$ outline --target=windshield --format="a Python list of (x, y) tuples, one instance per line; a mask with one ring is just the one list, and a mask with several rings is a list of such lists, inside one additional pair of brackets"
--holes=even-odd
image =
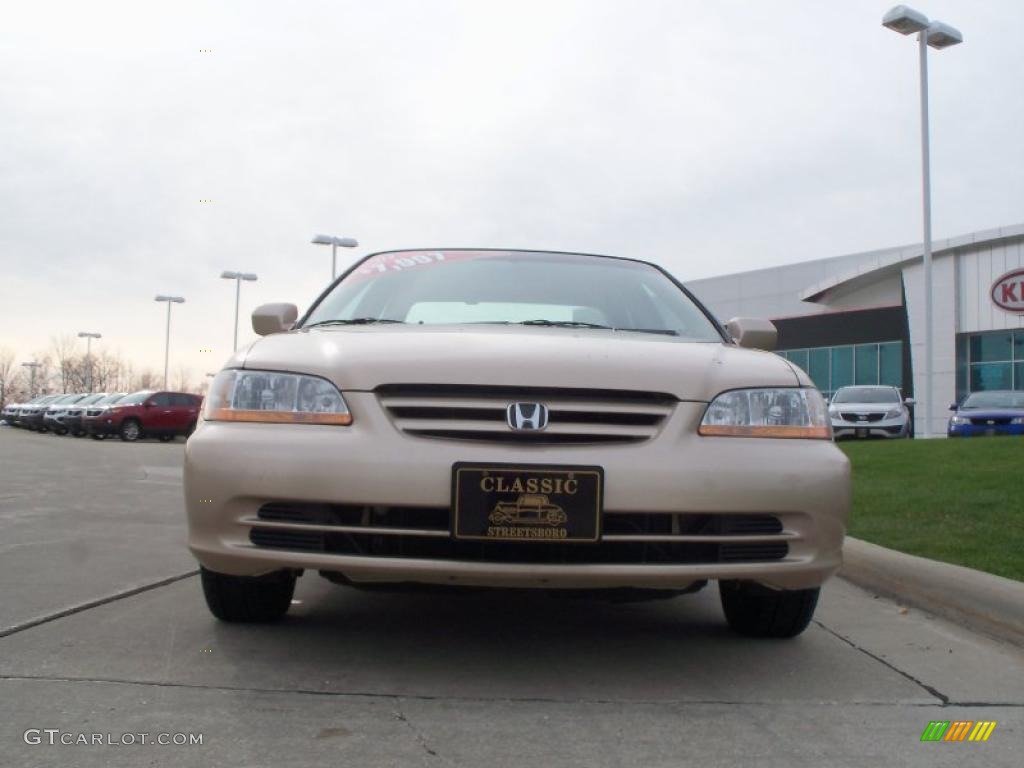
[(126, 396), (125, 393), (116, 393), (107, 396), (100, 400), (95, 404), (100, 405), (106, 405), (114, 403), (119, 401)]
[(557, 325), (667, 334), (697, 341), (722, 341), (718, 332), (699, 306), (654, 266), (638, 262), (586, 255), (509, 251), (452, 251), (398, 251), (372, 256), (341, 281), (312, 311), (303, 325), (390, 322), (430, 325), (477, 323)]
[(78, 405), (84, 405), (93, 404), (98, 402), (105, 397), (105, 394), (100, 393), (88, 396), (79, 401)]
[(1024, 408), (1024, 392), (998, 391), (972, 393), (961, 405), (961, 409), (992, 408)]
[(849, 387), (840, 389), (835, 393), (832, 403), (865, 403), (876, 404), (901, 402), (897, 390), (887, 387), (882, 388), (876, 387)]
[(145, 390), (146, 391), (141, 391), (130, 394), (118, 401), (118, 405), (133, 405), (142, 403), (153, 394), (153, 391)]

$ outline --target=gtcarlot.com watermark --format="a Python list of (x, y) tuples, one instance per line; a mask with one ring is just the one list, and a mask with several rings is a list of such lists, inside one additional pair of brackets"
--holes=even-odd
[(116, 734), (108, 732), (104, 733), (73, 732), (50, 728), (31, 728), (22, 733), (24, 742), (29, 745), (101, 746), (131, 746), (146, 745), (169, 746), (192, 746), (203, 745), (203, 733), (126, 733)]

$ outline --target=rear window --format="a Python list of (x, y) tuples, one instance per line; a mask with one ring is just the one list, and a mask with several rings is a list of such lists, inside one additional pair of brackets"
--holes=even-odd
[(172, 406), (176, 406), (191, 407), (195, 405), (195, 396), (181, 393), (172, 393), (170, 396)]

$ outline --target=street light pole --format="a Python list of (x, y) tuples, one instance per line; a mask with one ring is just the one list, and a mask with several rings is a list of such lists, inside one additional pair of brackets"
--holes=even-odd
[(921, 130), (923, 254), (923, 270), (925, 309), (925, 421), (923, 436), (930, 437), (933, 433), (934, 401), (934, 345), (931, 206), (930, 157), (927, 52), (928, 45), (939, 50), (963, 42), (963, 37), (959, 31), (943, 23), (930, 21), (925, 15), (909, 7), (901, 5), (893, 8), (882, 19), (883, 26), (905, 35), (918, 33), (919, 51)]
[(157, 295), (154, 301), (167, 303), (167, 313), (165, 345), (164, 389), (168, 389), (169, 353), (170, 322), (171, 318), (171, 306), (175, 303), (184, 303), (185, 299), (182, 297), (163, 295)]
[(925, 386), (926, 396), (925, 411), (926, 427), (923, 434), (926, 438), (931, 436), (933, 431), (934, 398), (933, 374), (934, 370), (933, 305), (932, 245), (930, 173), (930, 152), (928, 90), (927, 49), (928, 28), (919, 32), (919, 61), (920, 83), (922, 185), (923, 261), (924, 282), (926, 287), (925, 296), (925, 351), (926, 381)]
[(235, 311), (234, 334), (233, 351), (238, 348), (238, 323), (239, 315), (240, 285), (241, 281), (256, 281), (258, 278), (256, 274), (231, 271), (223, 271), (220, 277), (224, 279), (234, 279), (236, 282), (236, 302)]
[(358, 242), (356, 239), (347, 237), (340, 238), (329, 235), (318, 234), (313, 237), (310, 243), (322, 245), (331, 245), (332, 249), (332, 283), (336, 277), (336, 250), (338, 246), (351, 248), (358, 247)]
[(20, 364), (24, 367), (27, 367), (31, 369), (30, 382), (30, 399), (35, 396), (35, 387), (36, 369), (40, 367), (41, 363), (32, 361), (34, 362), (27, 362)]
[(100, 333), (83, 332), (79, 332), (78, 337), (83, 337), (87, 339), (87, 353), (86, 357), (87, 367), (87, 391), (92, 392), (93, 379), (91, 353), (91, 340), (94, 338), (98, 339), (103, 337)]

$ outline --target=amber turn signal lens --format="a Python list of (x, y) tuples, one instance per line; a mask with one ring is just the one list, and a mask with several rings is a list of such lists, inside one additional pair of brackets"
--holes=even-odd
[(252, 410), (238, 410), (221, 408), (213, 410), (206, 418), (213, 421), (313, 424), (336, 425), (348, 425), (352, 423), (351, 413), (330, 413)]
[(698, 431), (700, 435), (713, 436), (758, 437), (815, 439), (831, 439), (832, 436), (828, 427), (824, 426), (748, 426), (726, 425), (702, 425)]

